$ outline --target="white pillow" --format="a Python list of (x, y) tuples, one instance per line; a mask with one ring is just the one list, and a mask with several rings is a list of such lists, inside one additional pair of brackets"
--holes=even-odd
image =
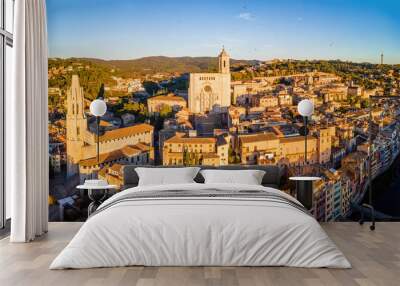
[(265, 171), (259, 170), (215, 170), (209, 169), (211, 170), (203, 170), (200, 172), (204, 178), (206, 184), (211, 183), (229, 183), (240, 184), (257, 185), (261, 185), (263, 178), (265, 174)]
[(157, 185), (174, 184), (195, 183), (194, 179), (201, 168), (196, 167), (174, 168), (151, 168), (139, 167), (134, 169), (138, 175), (139, 179), (138, 186)]

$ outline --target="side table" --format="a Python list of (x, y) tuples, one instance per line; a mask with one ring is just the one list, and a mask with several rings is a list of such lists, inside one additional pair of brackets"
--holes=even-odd
[(289, 180), (294, 181), (295, 181), (296, 185), (296, 194), (297, 200), (303, 204), (305, 208), (309, 210), (312, 208), (313, 198), (313, 182), (321, 179), (320, 177), (304, 176), (298, 176), (296, 177), (290, 177)]
[[(88, 207), (88, 218), (93, 212), (97, 211), (96, 210), (104, 200), (106, 198), (109, 189), (114, 189), (118, 187), (114, 185), (95, 186), (93, 185), (87, 185), (83, 184), (85, 185), (79, 185), (75, 188), (80, 189), (84, 189), (88, 190), (88, 196), (91, 201), (91, 202)], [(103, 193), (100, 195), (102, 196), (97, 196), (95, 195), (99, 192)]]

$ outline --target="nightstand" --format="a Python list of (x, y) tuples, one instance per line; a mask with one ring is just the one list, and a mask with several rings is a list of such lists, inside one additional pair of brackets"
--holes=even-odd
[(75, 188), (80, 189), (88, 190), (88, 196), (91, 201), (91, 202), (88, 207), (88, 217), (94, 212), (95, 212), (98, 207), (104, 200), (107, 196), (108, 192), (108, 190), (117, 188), (117, 186), (115, 185), (101, 185), (97, 186), (93, 185), (83, 184), (84, 185), (79, 185)]
[(313, 182), (321, 179), (320, 177), (304, 176), (299, 176), (297, 177), (290, 177), (289, 180), (294, 181), (295, 181), (296, 185), (296, 197), (299, 202), (303, 204), (305, 208), (309, 210), (312, 208), (313, 198)]

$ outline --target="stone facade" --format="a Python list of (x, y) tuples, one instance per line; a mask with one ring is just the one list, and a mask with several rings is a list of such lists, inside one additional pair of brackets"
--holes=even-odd
[(229, 107), (231, 104), (231, 80), (229, 56), (224, 49), (218, 56), (219, 66), (219, 73), (190, 73), (189, 94), (189, 111), (193, 113), (204, 113), (211, 110), (216, 107)]
[(165, 141), (163, 148), (163, 165), (211, 165), (216, 166), (228, 164), (229, 137), (228, 139), (223, 136), (211, 137), (188, 137), (183, 134), (178, 134), (173, 137)]
[[(83, 90), (80, 86), (78, 75), (72, 75), (72, 83), (67, 95), (67, 112), (66, 119), (67, 138), (66, 142), (67, 150), (67, 177), (80, 174), (86, 178), (90, 175), (88, 170), (97, 170), (99, 166), (96, 159), (97, 150), (96, 143), (96, 135), (89, 130), (85, 110)], [(150, 163), (154, 161), (153, 138), (153, 133), (154, 127), (148, 124), (137, 124), (137, 125), (105, 131), (100, 134), (99, 141), (100, 158), (105, 162), (99, 162), (100, 164), (105, 163), (109, 164), (119, 162), (123, 159), (130, 159), (123, 151), (134, 145), (141, 144), (148, 146), (147, 150), (141, 151), (141, 154), (146, 153), (146, 162)], [(109, 157), (119, 157), (112, 161)], [(84, 168), (86, 172), (82, 172)]]
[(82, 159), (83, 155), (84, 139), (84, 133), (87, 128), (87, 120), (84, 111), (84, 100), (83, 89), (80, 85), (79, 78), (76, 74), (72, 76), (71, 86), (68, 90), (67, 95), (67, 103), (66, 126), (66, 130), (67, 162), (67, 177), (78, 173), (78, 162)]
[[(273, 164), (278, 164), (281, 162), (292, 166), (303, 165), (305, 152), (304, 136), (281, 137), (272, 132), (265, 133), (246, 135), (239, 135), (239, 142), (238, 151), (240, 155), (242, 164), (249, 164), (251, 165), (259, 163), (260, 158), (267, 158), (267, 161)], [(328, 128), (321, 130), (317, 137), (309, 135), (307, 138), (307, 160), (309, 164), (321, 163), (320, 164), (328, 162), (331, 155), (331, 149), (330, 145), (332, 134), (332, 130)]]

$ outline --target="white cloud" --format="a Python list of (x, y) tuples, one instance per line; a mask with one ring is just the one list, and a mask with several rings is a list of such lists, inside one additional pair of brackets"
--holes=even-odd
[(242, 12), (244, 13), (240, 13), (238, 16), (238, 18), (248, 21), (250, 21), (254, 20), (254, 16), (251, 13), (247, 12)]

